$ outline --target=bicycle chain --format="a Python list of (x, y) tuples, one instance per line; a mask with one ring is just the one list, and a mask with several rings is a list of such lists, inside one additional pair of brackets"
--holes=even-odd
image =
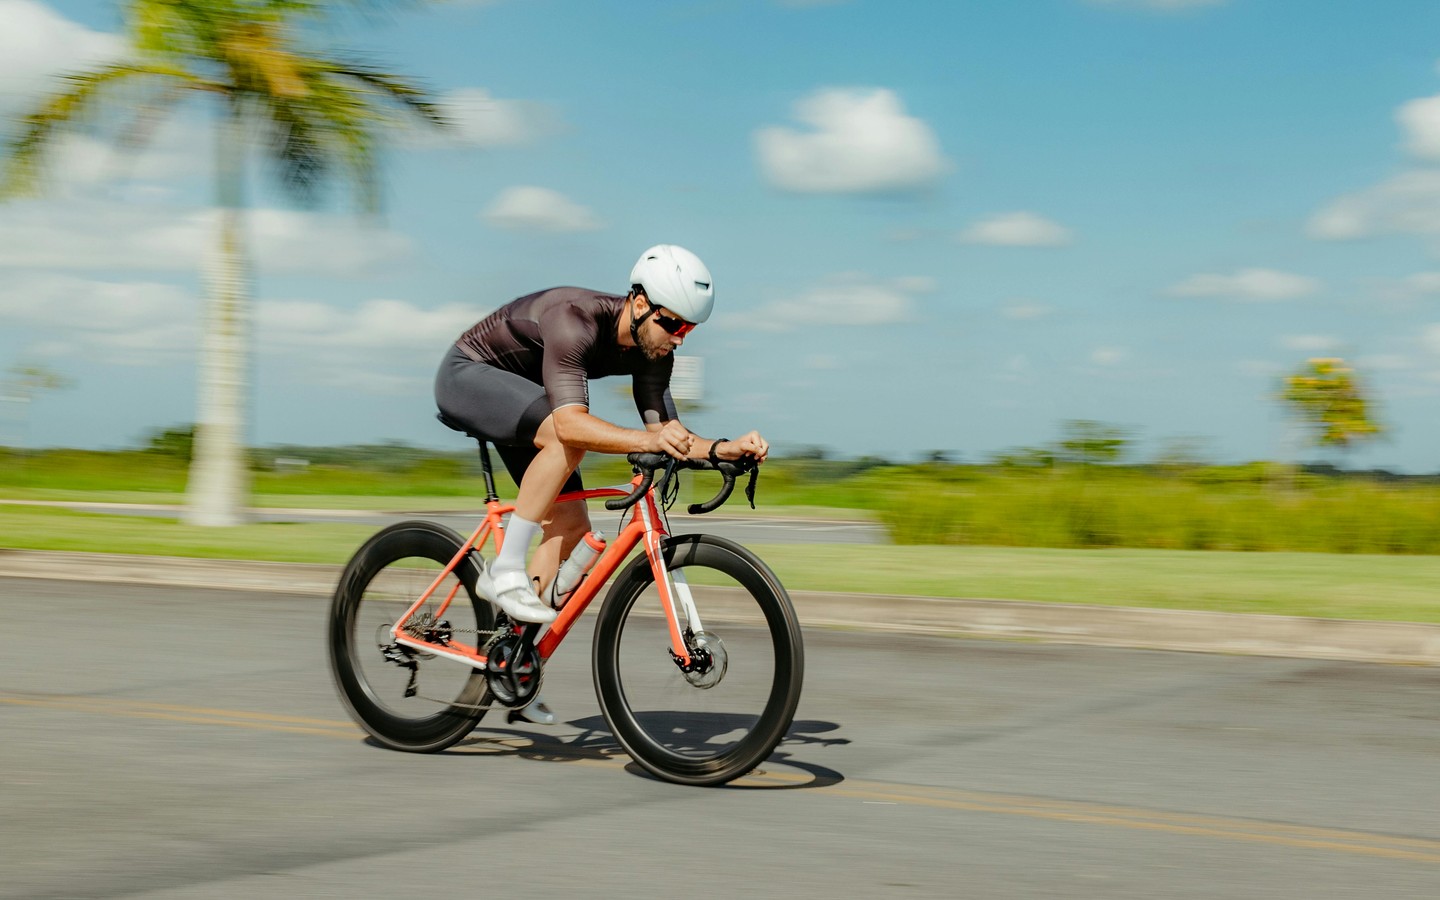
[[(514, 709), (502, 703), (476, 704), (463, 704), (444, 699), (431, 697), (417, 692), (415, 698), (455, 708), (482, 712), (494, 709)], [(497, 637), (512, 633), (508, 627), (488, 630), (451, 627), (450, 635), (464, 634), (487, 635), (487, 646)], [(435, 623), (434, 617), (427, 613), (422, 615), (422, 621), (409, 623), (403, 629), (417, 639), (423, 639), (423, 631)], [(543, 668), (539, 676), (543, 684)], [(538, 685), (535, 692), (539, 691)]]

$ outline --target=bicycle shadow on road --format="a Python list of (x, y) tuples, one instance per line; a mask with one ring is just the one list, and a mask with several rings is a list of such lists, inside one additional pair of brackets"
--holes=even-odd
[[(645, 778), (655, 778), (631, 760), (599, 715), (568, 721), (560, 726), (578, 729), (578, 734), (550, 734), (507, 727), (486, 727), (483, 722), (469, 737), (443, 753), (508, 757), (546, 762), (621, 764), (627, 771)], [(834, 769), (796, 757), (796, 749), (849, 745), (849, 739), (830, 735), (841, 727), (836, 723), (817, 720), (798, 720), (792, 723), (781, 743), (761, 767), (722, 787), (731, 790), (792, 790), (833, 786), (846, 780), (844, 775)], [(676, 750), (701, 749), (749, 722), (743, 717), (715, 713), (699, 719), (691, 714), (647, 713), (646, 724), (651, 729), (663, 728), (676, 738), (671, 745)]]

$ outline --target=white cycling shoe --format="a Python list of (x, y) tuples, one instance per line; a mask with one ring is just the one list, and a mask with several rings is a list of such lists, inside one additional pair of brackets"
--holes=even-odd
[(507, 721), (512, 724), (521, 721), (544, 726), (554, 725), (557, 718), (542, 696), (538, 694), (526, 707), (509, 710)]
[(541, 601), (535, 591), (527, 574), (522, 570), (506, 570), (492, 576), (489, 561), (482, 568), (476, 582), (476, 590), (488, 601), (497, 606), (512, 619), (519, 622), (544, 624), (555, 620), (557, 613)]

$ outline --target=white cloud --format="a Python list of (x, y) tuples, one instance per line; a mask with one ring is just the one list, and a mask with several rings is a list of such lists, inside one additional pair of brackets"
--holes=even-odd
[(508, 230), (548, 232), (569, 232), (593, 230), (602, 227), (602, 223), (593, 211), (571, 200), (559, 192), (537, 186), (514, 186), (504, 190), (480, 216), (495, 227)]
[(1435, 293), (1440, 293), (1440, 272), (1425, 272), (1414, 274), (1405, 278), (1402, 283), (1409, 291), (1422, 294)]
[(1000, 246), (1059, 246), (1071, 242), (1071, 231), (1060, 224), (1031, 212), (1019, 211), (990, 217), (974, 224), (959, 234), (960, 242)]
[(364, 351), (367, 362), (375, 351), (404, 357), (414, 353), (438, 353), (481, 317), (481, 311), (469, 306), (452, 304), (434, 309), (420, 308), (406, 301), (390, 299), (370, 299), (353, 310), (312, 301), (261, 301), (257, 307), (258, 330), (263, 344), (272, 349), (288, 350), (301, 348), (311, 351), (341, 350), (353, 362), (353, 351)]
[(1311, 353), (1317, 353), (1331, 351), (1341, 346), (1343, 342), (1338, 338), (1326, 335), (1307, 334), (1282, 336), (1280, 340), (1281, 345), (1287, 349)]
[[(108, 364), (151, 365), (193, 360), (199, 345), (200, 298), (177, 286), (149, 281), (127, 282), (96, 280), (63, 273), (0, 272), (0, 330), (23, 328), (35, 338), (28, 351), (37, 356), (85, 356)], [(371, 299), (352, 309), (313, 301), (260, 301), (255, 308), (256, 345), (259, 352), (295, 362), (308, 380), (323, 384), (342, 384), (373, 393), (391, 393), (428, 382), (440, 351), (488, 311), (454, 303), (429, 310), (400, 299)]]
[(895, 286), (908, 293), (932, 293), (938, 289), (939, 284), (936, 278), (929, 276), (903, 276), (895, 280)]
[(57, 177), (92, 184), (117, 181), (161, 183), (173, 183), (183, 178), (201, 176), (208, 180), (213, 174), (213, 124), (195, 115), (182, 115), (163, 118), (143, 145), (135, 148), (121, 148), (117, 142), (73, 133), (62, 139), (55, 173)]
[[(23, 201), (9, 204), (0, 223), (0, 266), (78, 270), (114, 269), (193, 273), (200, 268), (214, 244), (218, 230), (218, 212), (213, 209), (189, 209), (83, 200), (60, 202)], [(409, 238), (348, 216), (325, 215), (261, 208), (247, 213), (247, 228), (258, 267), (263, 271), (351, 276), (373, 272), (376, 265), (407, 257), (412, 249)]]
[[(66, 274), (22, 272), (12, 274), (0, 281), (0, 321), (34, 329), (50, 345), (63, 344), (68, 354), (88, 356), (110, 364), (141, 365), (155, 364), (193, 357), (198, 339), (196, 298), (175, 285), (150, 282), (122, 282), (94, 280)], [(64, 342), (56, 341), (54, 334), (64, 334)]]
[(883, 280), (860, 273), (843, 273), (826, 278), (822, 283), (796, 296), (772, 303), (753, 313), (747, 313), (743, 317), (727, 316), (724, 321), (769, 331), (781, 331), (818, 325), (873, 326), (913, 321), (917, 318), (912, 294), (928, 292), (914, 290), (918, 280), (911, 278)]
[(1097, 365), (1106, 366), (1113, 366), (1123, 361), (1128, 355), (1127, 350), (1117, 347), (1104, 346), (1093, 349), (1089, 356), (1090, 362)]
[(30, 325), (114, 332), (178, 316), (191, 306), (191, 297), (173, 285), (149, 282), (119, 282), (94, 280), (57, 273), (18, 273), (0, 282), (0, 317)]
[(1440, 322), (1426, 326), (1423, 330), (1421, 336), (1422, 343), (1431, 353), (1440, 354)]
[[(426, 393), (441, 351), (489, 311), (454, 303), (431, 310), (397, 299), (371, 299), (352, 309), (307, 300), (263, 301), (257, 305), (257, 339), (261, 352), (298, 363), (306, 380), (325, 385), (340, 385), (371, 394), (401, 394)], [(364, 359), (364, 365), (357, 368), (356, 359)]]
[(1017, 299), (1007, 300), (1002, 306), (1000, 312), (1004, 317), (1019, 320), (1032, 320), (1042, 318), (1055, 312), (1053, 307), (1040, 303)]
[(1307, 223), (1307, 233), (1314, 238), (1324, 240), (1349, 240), (1384, 234), (1409, 234), (1432, 235), (1440, 234), (1440, 171), (1415, 169), (1366, 189), (1340, 197), (1313, 215)]
[(64, 18), (46, 5), (30, 0), (0, 0), (0, 21), (5, 24), (0, 30), (0, 109), (12, 110), (34, 101), (36, 95), (59, 85), (53, 78), (62, 73), (113, 61), (124, 53), (126, 44), (119, 35), (93, 31)]
[(1355, 368), (1360, 371), (1374, 371), (1378, 370), (1393, 371), (1402, 371), (1412, 367), (1412, 361), (1406, 357), (1396, 354), (1374, 354), (1359, 357), (1355, 359)]
[[(355, 216), (311, 213), (261, 208), (248, 213), (247, 225), (255, 251), (256, 265), (262, 272), (323, 274), (333, 276), (352, 276), (368, 274), (383, 266), (409, 258), (413, 252), (413, 242), (407, 235), (380, 227), (372, 220)], [(217, 213), (206, 212), (206, 251), (212, 246)]]
[(1240, 270), (1232, 275), (1210, 274), (1197, 274), (1169, 288), (1168, 293), (1175, 296), (1198, 297), (1224, 297), (1241, 300), (1270, 301), (1293, 299), (1315, 293), (1321, 286), (1321, 282), (1310, 277), (1268, 269), (1250, 268)]
[(875, 193), (912, 191), (934, 183), (949, 167), (931, 127), (923, 121), (907, 114), (898, 96), (888, 89), (852, 89), (828, 88), (807, 96), (795, 104), (795, 118), (811, 129), (804, 132), (785, 127), (766, 127), (755, 132), (754, 141), (761, 169), (772, 184), (782, 190), (821, 193)]
[(485, 148), (525, 145), (560, 132), (564, 127), (557, 112), (546, 104), (530, 101), (496, 99), (485, 88), (465, 88), (449, 92), (438, 101), (443, 114), (452, 124), (454, 133), (449, 141), (422, 139), (422, 143), (458, 143), (465, 146)]
[(1440, 160), (1440, 95), (1408, 101), (1396, 110), (1396, 119), (1405, 137), (1405, 150), (1415, 156), (1429, 161)]

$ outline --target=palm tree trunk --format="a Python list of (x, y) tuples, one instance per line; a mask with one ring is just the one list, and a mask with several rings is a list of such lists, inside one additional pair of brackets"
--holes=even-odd
[(249, 281), (242, 226), (242, 193), (245, 134), (240, 110), (233, 101), (228, 103), (217, 133), (217, 183), (220, 210), (219, 251), (212, 264), (203, 325), (196, 434), (187, 490), (186, 523), (203, 526), (232, 526), (244, 522), (249, 496), (249, 477), (246, 455), (248, 372), (250, 354)]

